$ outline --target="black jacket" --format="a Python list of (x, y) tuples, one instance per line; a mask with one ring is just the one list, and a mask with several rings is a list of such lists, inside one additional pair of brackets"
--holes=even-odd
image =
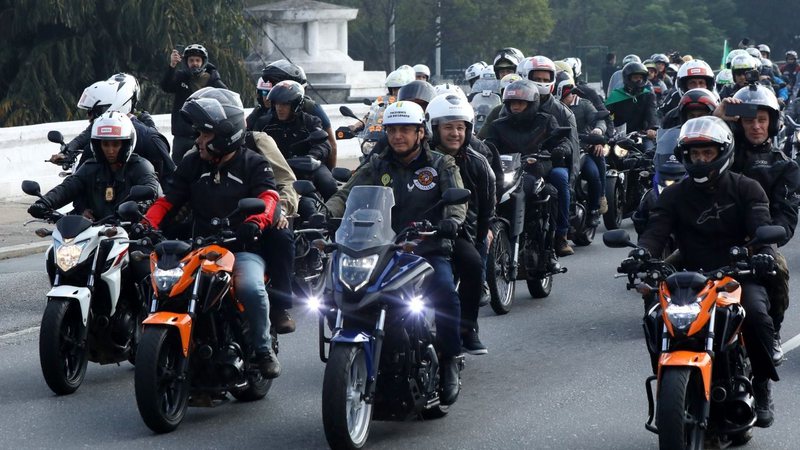
[(634, 97), (618, 102), (607, 105), (608, 110), (614, 115), (614, 125), (618, 127), (626, 123), (626, 131), (629, 133), (635, 131), (645, 131), (649, 129), (656, 128), (658, 124), (656, 113), (656, 98), (654, 93), (650, 92), (644, 92)]
[[(653, 255), (660, 255), (670, 234), (674, 233), (686, 269), (710, 271), (730, 264), (729, 251), (731, 247), (745, 244), (759, 226), (772, 224), (767, 195), (756, 181), (742, 175), (726, 171), (721, 176), (713, 189), (702, 189), (689, 178), (664, 188), (650, 214), (647, 228), (639, 238), (639, 245), (645, 248)], [(775, 254), (768, 245), (755, 250), (762, 253)]]
[(565, 161), (570, 161), (571, 157), (571, 164), (563, 165), (569, 169), (569, 178), (572, 182), (580, 172), (580, 149), (576, 123), (574, 115), (570, 108), (565, 105), (560, 101), (555, 99), (554, 95), (548, 95), (546, 99), (542, 100), (540, 106), (540, 111), (552, 115), (556, 120), (559, 127), (566, 127), (570, 128), (570, 135), (566, 142), (566, 148), (564, 155)]
[(76, 172), (44, 195), (45, 202), (52, 208), (57, 209), (77, 200), (81, 210), (75, 212), (81, 213), (85, 210), (91, 210), (94, 217), (98, 219), (115, 214), (117, 206), (125, 200), (132, 186), (149, 186), (153, 191), (153, 199), (159, 190), (159, 185), (153, 167), (148, 161), (134, 153), (130, 155), (129, 159), (120, 170), (113, 172), (107, 163), (99, 162), (92, 158), (88, 159)]
[(312, 141), (300, 142), (308, 137), (311, 132), (322, 129), (320, 119), (304, 112), (296, 113), (293, 119), (285, 122), (278, 120), (277, 115), (271, 110), (265, 117), (266, 124), (261, 130), (274, 139), (279, 149), (285, 158), (309, 155), (322, 162), (327, 162), (331, 149), (330, 144), (327, 138)]
[(461, 233), (461, 236), (475, 244), (481, 243), (487, 236), (491, 219), (494, 215), (496, 192), (495, 175), (485, 157), (473, 149), (470, 143), (453, 155), (459, 170), (464, 187), (472, 192)]
[[(526, 155), (544, 150), (540, 147), (545, 140), (559, 125), (552, 115), (541, 112), (524, 111), (517, 114), (509, 114), (507, 108), (503, 107), (500, 117), (488, 126), (486, 142), (494, 146), (500, 154), (520, 153)], [(563, 138), (549, 150), (553, 156), (553, 165), (565, 167), (568, 163), (567, 156), (570, 150), (568, 138)]]
[(174, 94), (171, 125), (173, 135), (192, 138), (195, 134), (190, 124), (181, 117), (179, 112), (186, 100), (191, 94), (200, 89), (205, 87), (228, 88), (221, 80), (220, 76), (215, 66), (209, 63), (205, 65), (205, 69), (199, 76), (193, 76), (184, 65), (180, 64), (173, 68), (168, 66), (161, 81), (161, 87), (165, 92)]
[[(270, 119), (270, 108), (266, 108), (259, 104), (251, 112), (246, 119), (246, 126), (248, 131), (262, 131)], [(330, 120), (324, 111), (314, 100), (307, 96), (304, 96), (302, 108), (303, 112), (315, 116), (320, 119), (323, 129), (330, 127)]]

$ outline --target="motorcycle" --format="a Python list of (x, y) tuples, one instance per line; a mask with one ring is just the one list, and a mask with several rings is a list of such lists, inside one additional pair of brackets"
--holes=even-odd
[[(110, 364), (125, 361), (134, 362), (141, 329), (140, 325), (146, 314), (144, 290), (130, 272), (128, 251), (130, 242), (125, 226), (131, 225), (112, 215), (93, 222), (81, 215), (63, 215), (53, 209), (43, 222), (55, 224), (55, 231), (42, 228), (35, 231), (39, 237), (53, 236), (53, 243), (47, 251), (46, 266), (52, 287), (47, 294), (47, 303), (42, 319), (39, 340), (39, 355), (42, 372), (48, 387), (58, 395), (72, 394), (83, 382), (89, 361), (101, 364)], [(134, 186), (128, 197), (138, 201), (152, 200), (153, 190), (142, 186)], [(39, 183), (27, 180), (22, 182), (22, 189), (26, 194), (42, 198)], [(131, 202), (134, 208), (139, 208), (135, 202)], [(42, 220), (34, 219), (28, 223)]]
[(609, 149), (607, 157), (606, 188), (606, 196), (608, 204), (608, 210), (603, 216), (603, 221), (607, 230), (613, 230), (619, 228), (623, 219), (628, 218), (635, 212), (646, 190), (652, 186), (653, 166), (652, 156), (645, 154), (642, 148), (642, 141), (643, 135), (637, 132), (633, 132), (629, 134), (619, 134), (607, 141)]
[(474, 133), (477, 134), (485, 123), (488, 116), (494, 108), (503, 103), (500, 96), (492, 90), (485, 90), (476, 92), (474, 90), (474, 95), (470, 102), (475, 114), (474, 129)]
[(363, 127), (360, 131), (354, 132), (346, 126), (339, 127), (336, 131), (336, 139), (345, 140), (357, 137), (360, 142), (360, 147), (362, 154), (359, 158), (359, 163), (364, 163), (371, 153), (377, 143), (386, 135), (382, 125), (383, 119), (383, 113), (388, 106), (395, 102), (395, 97), (389, 97), (385, 102), (383, 97), (380, 97), (372, 103), (365, 121), (360, 118), (347, 106), (340, 106), (339, 110), (343, 116), (352, 118), (362, 123)]
[(52, 130), (47, 133), (47, 138), (49, 141), (60, 145), (59, 153), (63, 154), (64, 158), (59, 161), (45, 160), (45, 162), (49, 162), (61, 166), (62, 170), (59, 174), (60, 177), (65, 177), (70, 175), (74, 172), (75, 166), (78, 162), (84, 149), (69, 150), (64, 140), (62, 133), (58, 131)]
[[(153, 296), (148, 318), (144, 319), (142, 336), (137, 355), (134, 381), (137, 407), (146, 425), (157, 433), (171, 432), (180, 425), (189, 406), (216, 406), (227, 401), (227, 392), (239, 401), (254, 401), (265, 397), (273, 381), (263, 377), (251, 358), (254, 353), (248, 334), (249, 324), (243, 313), (245, 308), (237, 299), (233, 290), (234, 254), (220, 244), (236, 241), (235, 233), (231, 231), (229, 218), (237, 214), (250, 215), (263, 212), (265, 205), (261, 199), (242, 199), (235, 210), (226, 218), (212, 219), (215, 234), (190, 241), (166, 240), (155, 230), (144, 231), (153, 242), (159, 241), (149, 255)], [(142, 220), (137, 210), (126, 209), (126, 214), (133, 220)], [(273, 351), (278, 352), (277, 334), (271, 329)], [(144, 259), (149, 257), (142, 252), (133, 252), (132, 258)]]
[[(648, 377), (645, 385), (648, 398), (648, 418), (645, 428), (659, 435), (659, 447), (665, 449), (701, 449), (708, 438), (718, 440), (721, 449), (729, 445), (742, 445), (750, 440), (756, 417), (750, 363), (743, 343), (741, 327), (746, 313), (740, 302), (742, 291), (737, 278), (751, 275), (748, 246), (777, 243), (786, 233), (781, 226), (763, 226), (757, 229), (755, 238), (744, 246), (730, 248), (731, 265), (707, 272), (677, 271), (663, 260), (649, 258), (646, 252), (631, 242), (626, 231), (616, 230), (604, 233), (603, 240), (606, 245), (613, 248), (631, 247), (639, 250), (618, 268), (619, 276), (628, 277), (627, 287), (647, 296), (655, 294), (658, 301), (648, 308), (643, 324), (647, 346), (655, 375)], [(653, 396), (653, 381), (657, 384), (657, 395)]]
[[(412, 417), (433, 418), (444, 417), (449, 408), (439, 403), (439, 360), (435, 346), (434, 313), (426, 298), (428, 277), (434, 270), (425, 259), (412, 253), (416, 246), (413, 240), (435, 235), (435, 228), (426, 222), (414, 223), (396, 235), (391, 226), (391, 210), (394, 204), (393, 190), (380, 186), (355, 186), (349, 194), (344, 215), (334, 237), (336, 242), (324, 245), (326, 252), (332, 252), (331, 263), (326, 271), (326, 298), (333, 298), (333, 304), (309, 298), (309, 306), (319, 311), (319, 348), (321, 361), (326, 362), (322, 393), (322, 416), (326, 438), (332, 448), (362, 448), (366, 443), (372, 420), (405, 420)], [(435, 206), (465, 203), (469, 198), (469, 190), (450, 188)], [(335, 316), (332, 337), (326, 337), (324, 322), (331, 315)]]
[(785, 115), (786, 123), (785, 131), (786, 135), (786, 141), (791, 143), (790, 154), (786, 156), (790, 158), (794, 158), (796, 161), (800, 160), (800, 126), (791, 116)]

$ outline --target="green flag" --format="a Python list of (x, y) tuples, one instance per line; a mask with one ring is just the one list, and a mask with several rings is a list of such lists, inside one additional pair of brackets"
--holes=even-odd
[(721, 63), (720, 68), (720, 70), (724, 70), (726, 67), (726, 61), (729, 51), (727, 39), (725, 39)]

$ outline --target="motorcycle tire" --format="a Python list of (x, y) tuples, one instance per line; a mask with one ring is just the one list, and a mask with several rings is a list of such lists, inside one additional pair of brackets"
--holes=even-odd
[(603, 216), (603, 222), (607, 230), (614, 230), (620, 228), (624, 215), (625, 196), (623, 190), (619, 184), (617, 178), (606, 178), (606, 197), (608, 204), (608, 210)]
[(148, 317), (148, 311), (145, 305), (140, 305), (139, 309), (136, 315), (134, 327), (131, 339), (131, 349), (127, 360), (133, 365), (135, 365), (136, 355), (138, 345), (141, 341), (144, 326), (142, 322)]
[(552, 274), (544, 277), (540, 278), (527, 279), (527, 287), (531, 297), (536, 298), (543, 298), (548, 297), (552, 289)]
[(134, 381), (137, 406), (141, 416), (147, 426), (156, 433), (165, 433), (175, 430), (182, 421), (188, 408), (189, 388), (188, 376), (183, 376), (180, 371), (184, 358), (180, 338), (175, 330), (165, 327), (149, 327), (144, 330), (137, 352)]
[(258, 370), (254, 369), (248, 373), (248, 385), (246, 389), (235, 391), (230, 391), (231, 395), (236, 399), (242, 402), (249, 402), (263, 399), (267, 394), (271, 387), (273, 380), (264, 378)]
[(748, 429), (740, 432), (729, 435), (729, 438), (732, 446), (742, 446), (748, 443), (752, 439), (753, 435), (753, 428), (748, 428)]
[(704, 396), (699, 376), (699, 372), (687, 367), (670, 367), (662, 372), (657, 397), (656, 425), (658, 430), (659, 442), (659, 449), (677, 449), (700, 450), (704, 448), (704, 438), (705, 430), (697, 423), (687, 423), (687, 417), (693, 417), (698, 423), (703, 413)]
[(324, 374), (322, 394), (322, 410), (323, 426), (328, 444), (333, 449), (361, 449), (366, 443), (369, 432), (373, 408), (373, 404), (364, 402), (363, 396), (366, 392), (368, 375), (365, 350), (361, 345), (345, 343), (335, 343), (331, 348)]
[(66, 395), (75, 392), (82, 383), (85, 376), (88, 362), (88, 349), (86, 343), (80, 344), (80, 338), (83, 328), (81, 311), (78, 302), (70, 299), (59, 298), (50, 300), (47, 304), (41, 323), (39, 341), (39, 352), (41, 369), (45, 380), (49, 388), (57, 395)]
[(441, 405), (441, 404), (428, 409), (424, 409), (420, 414), (423, 420), (433, 420), (445, 417), (448, 414), (450, 406)]
[(491, 229), (494, 237), (489, 250), (489, 261), (493, 262), (487, 271), (487, 281), (490, 291), (490, 304), (494, 312), (499, 315), (503, 315), (510, 312), (513, 301), (515, 290), (515, 280), (511, 278), (512, 266), (512, 252), (509, 234), (507, 225), (504, 222), (498, 221), (493, 223)]

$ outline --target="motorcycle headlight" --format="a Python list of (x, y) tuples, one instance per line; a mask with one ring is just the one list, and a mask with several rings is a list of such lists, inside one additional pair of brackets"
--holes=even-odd
[(667, 306), (666, 311), (667, 318), (675, 328), (682, 331), (688, 328), (696, 319), (701, 310), (701, 306), (700, 301), (686, 305), (679, 305), (671, 304)]
[(363, 155), (367, 156), (371, 154), (372, 151), (376, 144), (376, 141), (364, 141), (361, 146), (361, 150)]
[(372, 255), (360, 258), (352, 258), (344, 253), (340, 258), (339, 263), (339, 278), (341, 282), (348, 286), (351, 290), (356, 291), (365, 285), (368, 281), (377, 264), (379, 255)]
[(618, 145), (614, 147), (614, 152), (617, 157), (622, 158), (626, 157), (628, 153), (628, 150), (621, 147), (621, 146)]
[(164, 269), (156, 268), (152, 274), (156, 286), (159, 291), (170, 291), (182, 276), (183, 272), (182, 266), (170, 269)]
[(506, 188), (510, 187), (514, 182), (516, 178), (516, 172), (506, 172), (505, 174), (504, 172), (503, 186)]
[(66, 272), (73, 268), (79, 261), (82, 252), (87, 243), (85, 240), (84, 242), (59, 245), (55, 253), (56, 263), (62, 271)]

